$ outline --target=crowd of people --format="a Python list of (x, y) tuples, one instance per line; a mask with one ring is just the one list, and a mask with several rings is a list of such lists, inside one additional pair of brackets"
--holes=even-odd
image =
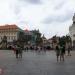
[(64, 61), (65, 52), (67, 49), (67, 52), (68, 56), (71, 56), (70, 50), (71, 52), (72, 48), (70, 47), (69, 46), (66, 50), (66, 46), (64, 45), (60, 46), (59, 44), (57, 45), (56, 46), (56, 50), (55, 48), (56, 51), (57, 63), (60, 59), (60, 61)]
[[(57, 63), (60, 59), (60, 61), (64, 61), (65, 52), (67, 49), (67, 52), (68, 56), (72, 56), (71, 55), (70, 51), (72, 50), (70, 46), (66, 49), (65, 45), (60, 46), (58, 43), (55, 48), (57, 60)], [(17, 45), (13, 46), (12, 47), (12, 48), (16, 56), (16, 58), (22, 58), (23, 48)], [(42, 51), (46, 51), (48, 50), (44, 47), (28, 47), (30, 48), (26, 47), (25, 50), (25, 51), (30, 49), (31, 50), (40, 51), (44, 50)]]
[(36, 50), (36, 51), (40, 49), (41, 50), (51, 50), (53, 49), (49, 46), (26, 46), (25, 45), (24, 50)]
[(16, 54), (16, 58), (22, 58), (23, 49), (19, 46), (16, 45), (11, 48), (13, 49), (15, 56)]

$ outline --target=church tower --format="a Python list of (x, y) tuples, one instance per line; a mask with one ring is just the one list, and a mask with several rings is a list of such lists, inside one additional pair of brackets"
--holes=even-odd
[(72, 41), (72, 45), (75, 49), (75, 12), (74, 15), (72, 19), (73, 23), (72, 24), (69, 28), (70, 38), (71, 36)]
[(72, 20), (73, 20), (73, 26), (75, 23), (75, 12)]

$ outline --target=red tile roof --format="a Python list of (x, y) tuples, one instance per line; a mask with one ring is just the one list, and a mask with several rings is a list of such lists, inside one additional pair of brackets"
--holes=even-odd
[(4, 30), (13, 29), (18, 29), (19, 27), (18, 26), (14, 24), (10, 25), (6, 24), (7, 25), (0, 26), (0, 30)]
[(26, 32), (29, 32), (29, 30), (27, 29), (23, 30)]

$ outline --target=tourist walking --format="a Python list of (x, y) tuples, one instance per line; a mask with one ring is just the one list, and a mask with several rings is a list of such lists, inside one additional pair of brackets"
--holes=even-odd
[(67, 52), (68, 50), (68, 56), (71, 56), (71, 53), (70, 53), (72, 49), (71, 45), (70, 47), (69, 45)]
[(19, 48), (16, 44), (15, 50), (16, 58), (18, 58), (19, 54)]
[(60, 56), (60, 52), (59, 45), (57, 45), (56, 47), (56, 51), (57, 63), (58, 61)]
[(23, 48), (19, 47), (19, 58), (22, 58), (22, 52), (23, 54), (22, 50), (22, 49)]
[(11, 46), (11, 48), (14, 52), (15, 55), (16, 51), (16, 50), (15, 46)]
[(65, 45), (63, 45), (60, 50), (60, 61), (63, 60), (64, 61), (65, 49)]
[(12, 50), (13, 50), (16, 57), (17, 58), (18, 58), (19, 50), (18, 52), (18, 47), (19, 46), (15, 45), (13, 47), (12, 45)]

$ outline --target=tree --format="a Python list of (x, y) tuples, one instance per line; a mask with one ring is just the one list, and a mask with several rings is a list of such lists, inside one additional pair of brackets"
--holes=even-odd
[(26, 34), (22, 31), (20, 31), (18, 35), (18, 37), (17, 44), (23, 47), (24, 47), (24, 44), (28, 44), (31, 40), (32, 37), (30, 36), (32, 35)]
[(66, 35), (66, 46), (67, 48), (72, 47), (72, 42), (71, 37)]
[(37, 41), (35, 41), (37, 46), (41, 45), (41, 44), (43, 41), (41, 37), (41, 32), (40, 34), (39, 30), (35, 32), (36, 40)]
[(66, 35), (66, 41), (67, 43), (71, 43), (72, 42), (71, 37)]
[(59, 38), (59, 42), (60, 46), (66, 45), (66, 38), (67, 37), (63, 36)]
[(52, 37), (52, 41), (53, 43), (57, 43), (56, 35)]
[(37, 37), (36, 40), (36, 44), (37, 46), (42, 45), (43, 41), (41, 37)]
[(2, 40), (2, 42), (8, 43), (7, 42), (7, 37), (5, 35)]
[(24, 35), (24, 41), (27, 45), (30, 40), (31, 42), (32, 36), (31, 35)]
[(24, 32), (20, 31), (18, 34), (18, 36), (17, 45), (23, 48), (24, 46), (25, 39), (24, 36)]

